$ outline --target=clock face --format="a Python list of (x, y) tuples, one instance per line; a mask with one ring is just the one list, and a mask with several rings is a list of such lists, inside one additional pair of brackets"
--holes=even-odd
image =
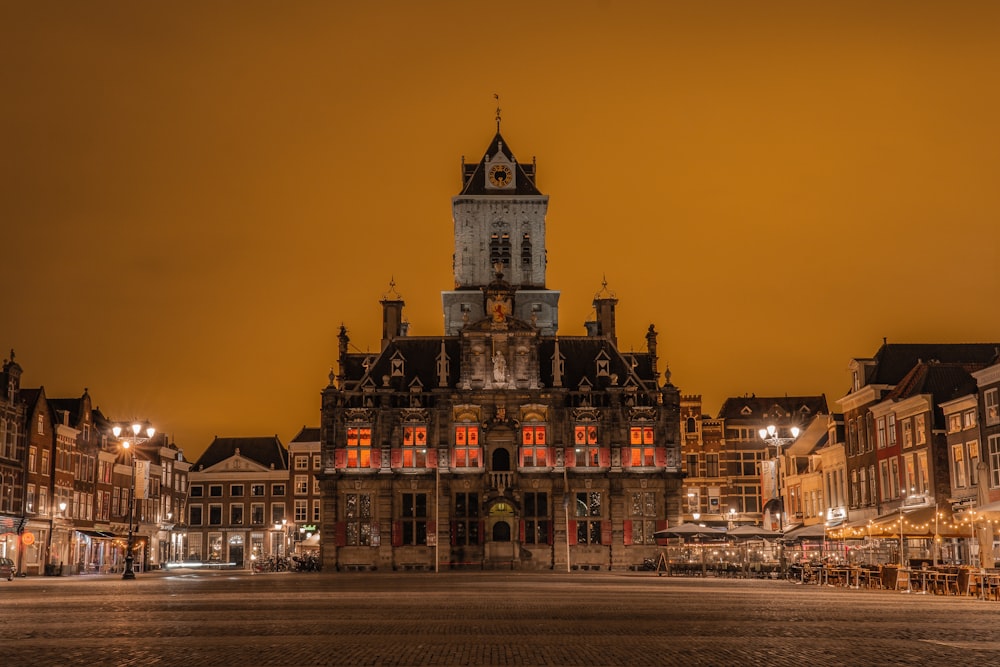
[(494, 187), (501, 188), (508, 186), (513, 180), (513, 172), (509, 166), (503, 164), (499, 164), (491, 167), (488, 174), (489, 181)]

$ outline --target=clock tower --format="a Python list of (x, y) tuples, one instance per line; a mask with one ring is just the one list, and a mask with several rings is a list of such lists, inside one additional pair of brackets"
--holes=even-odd
[(558, 292), (545, 287), (546, 254), (545, 229), (548, 196), (541, 193), (535, 185), (535, 164), (519, 163), (501, 135), (498, 131), (480, 161), (473, 164), (462, 163), (463, 188), (452, 200), (455, 248), (453, 259), (455, 290), (442, 292), (446, 335), (456, 335), (466, 323), (477, 321), (485, 317), (483, 290), (502, 274), (503, 280), (516, 289), (512, 315), (518, 319), (530, 322), (541, 330), (542, 335), (554, 335), (558, 328)]

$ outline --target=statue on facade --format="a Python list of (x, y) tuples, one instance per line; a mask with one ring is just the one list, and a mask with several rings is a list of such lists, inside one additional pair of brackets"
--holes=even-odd
[(501, 352), (498, 351), (493, 354), (493, 368), (494, 382), (498, 384), (503, 384), (506, 380), (506, 361)]

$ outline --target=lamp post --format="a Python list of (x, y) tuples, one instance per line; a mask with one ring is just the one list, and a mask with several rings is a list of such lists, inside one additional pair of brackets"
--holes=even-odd
[[(129, 519), (125, 560), (125, 567), (121, 579), (128, 580), (135, 579), (133, 550), (134, 542), (135, 522), (134, 518), (135, 508), (136, 477), (135, 454), (130, 457), (131, 481), (128, 509), (128, 519)], [(126, 439), (121, 441), (121, 447), (125, 450), (129, 450), (133, 445), (138, 445), (151, 439), (155, 435), (155, 430), (151, 425), (145, 429), (146, 437), (141, 437), (142, 425), (137, 422), (130, 425), (134, 437), (130, 440)], [(115, 425), (112, 430), (115, 438), (119, 438), (123, 430), (120, 425)]]
[(771, 446), (775, 447), (775, 495), (778, 501), (779, 508), (779, 512), (784, 512), (784, 507), (782, 487), (782, 478), (781, 469), (782, 465), (781, 454), (781, 447), (793, 442), (799, 436), (800, 428), (792, 426), (790, 430), (791, 437), (780, 437), (776, 425), (769, 425), (765, 428), (762, 428), (758, 431), (760, 438), (764, 441), (766, 446)]

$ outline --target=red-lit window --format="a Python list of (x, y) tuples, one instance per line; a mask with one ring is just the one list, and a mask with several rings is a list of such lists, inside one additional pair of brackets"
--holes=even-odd
[(630, 462), (632, 467), (655, 466), (654, 443), (654, 432), (652, 426), (632, 426), (630, 429)]
[(426, 467), (427, 452), (427, 435), (426, 426), (422, 425), (404, 425), (403, 432), (402, 466), (406, 468), (422, 468)]
[(548, 466), (548, 459), (546, 441), (546, 427), (542, 425), (528, 425), (522, 427), (521, 465), (528, 467), (543, 467)]
[(574, 426), (574, 443), (575, 461), (574, 465), (577, 467), (595, 467), (600, 465), (599, 456), (597, 424), (583, 424)]
[(481, 467), (481, 449), (479, 445), (479, 427), (475, 425), (460, 424), (455, 426), (455, 446), (452, 467)]
[(371, 459), (371, 426), (353, 426), (347, 428), (347, 468), (366, 468), (370, 467)]

